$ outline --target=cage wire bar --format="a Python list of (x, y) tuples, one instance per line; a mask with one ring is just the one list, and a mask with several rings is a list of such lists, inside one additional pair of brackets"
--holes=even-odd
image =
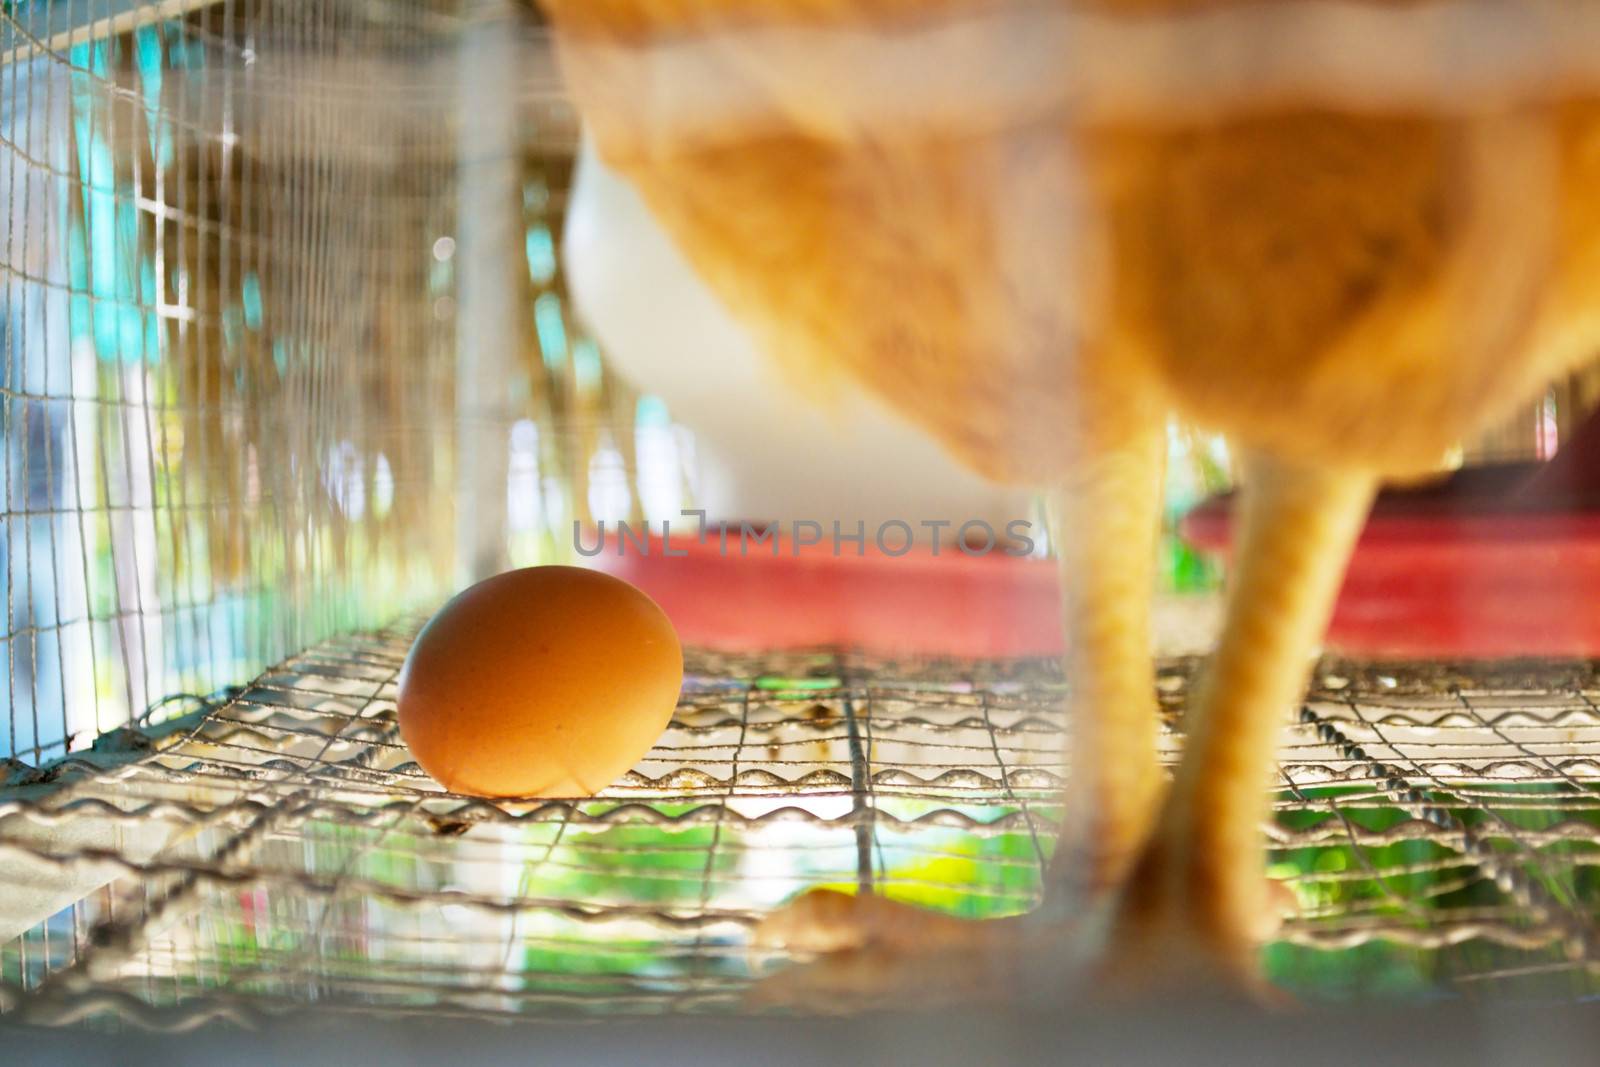
[[(4, 1007), (21, 1019), (58, 1024), (108, 1015), (153, 1027), (181, 1027), (219, 1016), (252, 1023), (292, 1009), (490, 1017), (737, 1010), (750, 983), (784, 959), (751, 949), (749, 931), (764, 911), (809, 885), (872, 891), (979, 919), (1026, 912), (1038, 903), (1056, 832), (1063, 759), (1058, 708), (1064, 685), (1053, 662), (881, 662), (831, 651), (752, 656), (692, 654), (682, 702), (661, 743), (621, 781), (594, 800), (511, 803), (447, 794), (412, 763), (396, 734), (393, 683), (417, 621), (328, 641), (279, 663), (228, 699), (157, 726), (120, 731), (45, 771), (15, 773), (0, 795), (0, 853), (13, 878), (70, 881), (75, 898), (0, 949)], [(1515, 996), (1574, 999), (1595, 995), (1595, 867), (1600, 854), (1600, 675), (1591, 663), (1455, 668), (1436, 664), (1374, 668), (1327, 661), (1297, 722), (1285, 732), (1270, 840), (1272, 876), (1291, 888), (1297, 905), (1266, 957), (1273, 976), (1301, 996)], [(1160, 671), (1165, 762), (1181, 752), (1180, 718), (1195, 663), (1168, 661)]]
[[(0, 14), (0, 410), (4, 435), (5, 730), (0, 745), (0, 1012), (46, 1024), (106, 1018), (176, 1029), (219, 1016), (250, 1022), (314, 1004), (338, 1011), (490, 1017), (729, 1010), (775, 957), (750, 953), (749, 932), (761, 913), (814, 884), (877, 892), (978, 920), (1032, 909), (1054, 846), (1063, 763), (1058, 666), (1042, 662), (888, 662), (841, 650), (738, 656), (691, 650), (683, 699), (661, 743), (623, 780), (595, 800), (504, 804), (444, 793), (411, 762), (394, 729), (394, 679), (420, 616), (453, 582), (457, 452), (458, 267), (443, 237), (459, 233), (463, 9), (454, 3), (73, 0), (8, 4)], [(1594, 663), (1366, 666), (1328, 661), (1282, 744), (1270, 867), (1298, 904), (1266, 958), (1273, 978), (1301, 995), (1594, 997), (1600, 842), (1600, 680)], [(543, 499), (540, 523), (587, 514), (590, 459), (605, 444), (633, 475), (627, 393), (555, 357), (578, 333), (559, 314), (521, 332), (529, 407), (488, 412), (476, 427), (514, 442), (508, 477), (567, 487)], [(519, 192), (529, 224), (560, 208), (559, 160), (575, 133), (551, 80), (523, 69), (510, 122), (530, 156)], [(1162, 664), (1163, 759), (1176, 759), (1193, 662)], [(529, 247), (529, 292), (556, 299), (561, 281)], [(1511, 432), (1528, 447), (1542, 422)]]
[[(429, 597), (442, 588), (428, 511), (435, 498), (437, 457), (449, 455), (448, 421), (431, 414), (448, 392), (449, 327), (431, 314), (429, 245), (452, 221), (449, 130), (393, 118), (406, 110), (404, 98), (352, 125), (335, 92), (290, 93), (266, 55), (315, 56), (335, 39), (384, 56), (419, 50), (433, 39), (419, 4), (412, 23), (366, 19), (357, 5), (237, 3), (147, 6), (89, 3), (7, 5), (0, 50), (13, 58), (0, 70), (3, 308), (6, 503), (5, 753), (38, 762), (122, 724), (174, 693), (210, 693), (321, 637), (394, 614), (398, 590)], [(129, 27), (121, 37), (97, 36), (104, 27)]]
[[(477, 35), (517, 51), (516, 77), (497, 108), (472, 107), (498, 71), (473, 62), (472, 18), (450, 0), (399, 3), (79, 0), (7, 5), (0, 19), (0, 349), (6, 442), (3, 661), (1, 754), (33, 762), (62, 755), (174, 698), (231, 685), (317, 639), (437, 603), (457, 579), (455, 559), (529, 563), (551, 556), (565, 519), (590, 517), (596, 490), (637, 518), (651, 502), (636, 484), (635, 435), (666, 437), (666, 467), (679, 463), (667, 426), (634, 418), (634, 395), (599, 369), (593, 345), (569, 315), (553, 251), (577, 129), (537, 33), (491, 24)], [(488, 522), (508, 501), (457, 485), (467, 470), (511, 484), (515, 514)], [(502, 545), (493, 553), (452, 528), (458, 510)], [(488, 224), (463, 228), (457, 203), (477, 203)], [(683, 486), (669, 486), (651, 505), (675, 515)], [(542, 309), (537, 332), (524, 320), (523, 303)], [(463, 120), (497, 115), (481, 134)]]

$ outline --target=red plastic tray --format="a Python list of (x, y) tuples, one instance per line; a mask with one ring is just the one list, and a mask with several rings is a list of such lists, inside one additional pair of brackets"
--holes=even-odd
[[(1464, 471), (1435, 488), (1384, 493), (1375, 507), (1352, 558), (1328, 634), (1330, 646), (1358, 655), (1430, 658), (1479, 658), (1600, 655), (1600, 508), (1577, 506), (1550, 507), (1545, 492), (1528, 490), (1558, 471), (1529, 463)], [(1181, 527), (1184, 538), (1201, 550), (1226, 552), (1231, 534), (1229, 498), (1211, 499), (1187, 516)]]
[(777, 557), (760, 545), (741, 557), (735, 543), (722, 555), (713, 532), (704, 545), (694, 536), (672, 538), (672, 549), (685, 555), (665, 557), (659, 536), (649, 541), (647, 556), (609, 535), (602, 552), (585, 563), (624, 579), (646, 592), (666, 611), (686, 643), (727, 650), (744, 651), (841, 646), (887, 655), (994, 657), (1058, 654), (1062, 648), (1058, 586), (1054, 561), (992, 553), (969, 556), (953, 546), (943, 546), (936, 557), (925, 547), (897, 557), (878, 552), (870, 543), (860, 557), (849, 544), (837, 558), (830, 542), (802, 547), (797, 556), (785, 540)]
[[(1434, 486), (1382, 493), (1353, 556), (1329, 631), (1331, 646), (1358, 655), (1431, 658), (1538, 656), (1600, 656), (1600, 418), (1594, 418), (1550, 462), (1467, 469)], [(694, 536), (673, 539), (674, 557), (664, 556), (660, 538), (651, 539), (646, 554), (612, 536), (590, 564), (630, 581), (662, 604), (687, 642), (731, 651), (841, 646), (888, 654), (988, 657), (1058, 654), (1062, 648), (1056, 568), (1050, 561), (993, 553), (971, 556), (952, 546), (891, 557), (868, 545), (864, 554), (834, 555), (831, 543), (805, 546), (797, 556), (786, 541), (777, 557), (760, 545), (745, 556)], [(1225, 553), (1230, 542), (1231, 500), (1221, 496), (1198, 507), (1182, 523), (1183, 536), (1201, 550)]]

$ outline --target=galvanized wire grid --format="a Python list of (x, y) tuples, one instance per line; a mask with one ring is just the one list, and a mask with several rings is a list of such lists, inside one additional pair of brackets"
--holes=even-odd
[[(676, 719), (650, 756), (599, 799), (502, 804), (446, 793), (417, 769), (395, 737), (394, 684), (413, 623), (387, 630), (329, 641), (285, 661), (222, 701), (139, 731), (123, 731), (42, 773), (15, 766), (0, 798), (0, 872), (26, 885), (66, 882), (80, 896), (0, 949), (0, 998), (9, 1012), (40, 1022), (67, 1022), (108, 1013), (154, 1026), (185, 1026), (217, 1014), (248, 1021), (307, 1004), (367, 1012), (497, 1016), (731, 1010), (766, 959), (748, 951), (749, 929), (765, 910), (810, 884), (870, 889), (977, 918), (1025, 912), (1039, 901), (1042, 868), (1053, 847), (1061, 767), (1058, 672), (1046, 663), (878, 663), (829, 653), (736, 657), (695, 654)], [(1366, 670), (1330, 665), (1283, 744), (1271, 871), (1293, 889), (1300, 906), (1267, 956), (1274, 977), (1303, 995), (1381, 994), (1572, 997), (1592, 995), (1600, 824), (1600, 677), (1589, 663), (1456, 673), (1440, 668)], [(1182, 745), (1174, 725), (1192, 674), (1188, 662), (1161, 670), (1167, 757)]]
[[(210, 692), (331, 634), (379, 624), (406, 608), (435, 603), (452, 585), (457, 436), (458, 267), (468, 258), (457, 212), (467, 31), (475, 5), (449, 0), (43, 0), (0, 5), (0, 591), (0, 757), (56, 759), (178, 691)], [(494, 379), (520, 407), (466, 414), (506, 456), (508, 489), (525, 515), (505, 532), (515, 560), (537, 554), (570, 517), (588, 517), (589, 467), (607, 459), (633, 477), (632, 396), (577, 359), (595, 354), (567, 315), (555, 247), (577, 128), (536, 30), (524, 25), (519, 79), (506, 86), (515, 128), (498, 149), (524, 181), (503, 229), (520, 260), (527, 226), (523, 282), (540, 323), (522, 342), (528, 372)], [(526, 12), (527, 4), (508, 0), (493, 9)]]
[[(112, 0), (6, 4), (0, 12), (0, 420), (6, 460), (0, 475), (0, 588), (7, 612), (0, 630), (0, 754), (54, 758), (178, 690), (211, 688), (253, 673), (314, 640), (393, 616), (371, 590), (410, 586), (434, 595), (426, 516), (449, 440), (450, 325), (434, 314), (432, 243), (453, 225), (451, 131), (375, 110), (351, 131), (332, 93), (303, 93), (294, 112), (270, 106), (271, 56), (317, 56), (336, 43), (374, 55), (405, 54), (442, 37), (419, 2), (405, 20), (352, 3), (301, 4), (264, 0), (154, 4)], [(334, 143), (371, 150), (334, 154)]]
[[(177, 1027), (219, 1011), (245, 1017), (315, 1002), (368, 1011), (493, 1014), (691, 1010), (731, 1006), (752, 976), (744, 941), (756, 916), (807, 884), (868, 887), (979, 919), (1036, 904), (1060, 787), (1059, 678), (1048, 664), (888, 664), (832, 654), (697, 659), (679, 716), (655, 752), (603, 799), (505, 806), (440, 793), (395, 744), (392, 684), (412, 626), (314, 643), (392, 615), (391, 590), (426, 603), (448, 586), (455, 286), (442, 238), (454, 231), (458, 144), (450, 97), (460, 5), (450, 2), (65, 0), (0, 7), (0, 425), (5, 435), (1, 719), (0, 814), (0, 1007), (45, 1022), (110, 1012)], [(1507, 990), (1568, 997), (1592, 994), (1597, 684), (1590, 664), (1510, 670), (1329, 670), (1286, 743), (1272, 862), (1302, 903), (1268, 960), (1278, 980), (1309, 994)], [(569, 482), (542, 497), (541, 522), (579, 513), (594, 441), (554, 450), (551, 415), (573, 415), (585, 386), (561, 327), (529, 348), (569, 404), (542, 397), (531, 483)], [(553, 176), (526, 187), (529, 232), (556, 230), (572, 117), (534, 53), (517, 92), (524, 150)], [(1169, 717), (1183, 704), (1189, 666), (1175, 663), (1161, 674)], [(554, 257), (530, 268), (530, 292), (557, 297)], [(251, 686), (217, 699), (193, 696), (273, 663)]]

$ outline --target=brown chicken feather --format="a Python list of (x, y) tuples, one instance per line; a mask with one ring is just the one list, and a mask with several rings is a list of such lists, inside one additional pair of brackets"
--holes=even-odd
[[(1600, 272), (1600, 104), (1583, 98), (1444, 116), (1273, 105), (1227, 116), (1085, 125), (1060, 116), (1021, 116), (977, 130), (924, 124), (840, 129), (807, 123), (811, 109), (762, 72), (751, 74), (750, 93), (774, 95), (770, 129), (671, 138), (650, 127), (648, 68), (628, 48), (736, 26), (892, 27), (1005, 5), (926, 0), (547, 0), (575, 95), (606, 159), (626, 174), (713, 289), (799, 377), (851, 379), (876, 392), (989, 477), (1056, 488), (1075, 694), (1075, 782), (1093, 819), (1082, 828), (1092, 884), (1116, 884), (1137, 864), (1121, 913), (1122, 949), (1168, 943), (1175, 933), (1239, 962), (1262, 909), (1259, 832), (1264, 784), (1284, 711), (1296, 699), (1378, 477), (1428, 468), (1465, 436), (1592, 351), (1600, 337), (1595, 282)], [(1163, 807), (1155, 761), (1148, 602), (1165, 420), (1173, 414), (1226, 433), (1246, 458), (1247, 494), (1225, 635), (1191, 717), (1189, 752)], [(1227, 0), (1101, 0), (1076, 6), (1119, 15), (1226, 8)]]

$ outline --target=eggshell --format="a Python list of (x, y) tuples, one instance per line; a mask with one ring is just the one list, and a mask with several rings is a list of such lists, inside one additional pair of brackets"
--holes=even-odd
[(407, 657), (399, 680), (398, 713), (400, 733), (419, 765), (449, 790), (492, 797), (566, 797), (591, 795), (612, 783), (648, 752), (670, 721), (682, 683), (682, 652), (675, 630), (662, 610), (644, 594), (619, 578), (577, 567), (547, 566), (505, 572), (472, 586), (449, 601), (420, 632)]

